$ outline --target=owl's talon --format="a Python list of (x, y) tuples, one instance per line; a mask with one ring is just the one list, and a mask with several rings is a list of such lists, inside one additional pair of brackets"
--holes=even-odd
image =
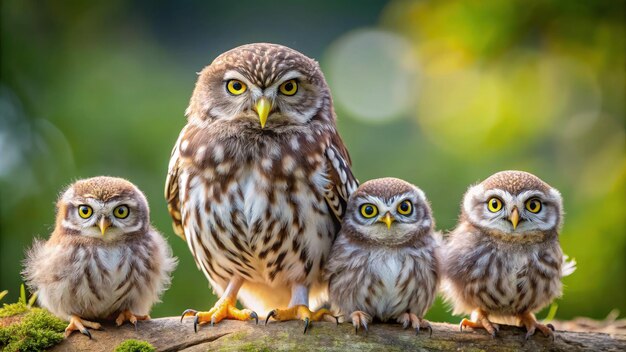
[(253, 311), (250, 315), (250, 319), (255, 319), (255, 322), (257, 326), (258, 324), (258, 317), (257, 313)]
[(187, 309), (182, 313), (180, 321), (182, 324), (183, 319), (188, 316), (194, 316), (199, 312), (193, 309)]
[(276, 314), (276, 310), (273, 310), (269, 312), (267, 316), (265, 321), (265, 325), (267, 325), (268, 322), (271, 317), (275, 317), (277, 313)]
[(64, 334), (65, 338), (69, 337), (73, 331), (78, 331), (84, 335), (89, 337), (89, 339), (92, 339), (91, 333), (89, 332), (88, 328), (90, 329), (103, 330), (101, 325), (98, 323), (84, 320), (79, 317), (73, 314), (70, 318), (69, 323), (65, 330)]
[(304, 321), (305, 323), (303, 335), (304, 333), (305, 335), (309, 326), (310, 320), (307, 316), (307, 319), (306, 317)]
[(92, 337), (92, 335), (90, 333), (87, 329), (83, 329), (79, 331), (81, 332), (81, 333), (87, 336), (88, 336), (88, 337), (91, 341)]
[(427, 329), (429, 332), (429, 338), (432, 338), (432, 334), (433, 330), (431, 326), (429, 325), (424, 328)]
[(199, 317), (197, 314), (194, 319), (194, 332), (197, 333), (197, 328), (199, 324)]
[(358, 335), (359, 325), (355, 325), (355, 335)]
[(270, 311), (266, 319), (266, 325), (270, 318), (274, 317), (273, 318), (278, 321), (296, 320), (296, 319), (305, 321), (305, 334), (308, 329), (309, 331), (309, 326), (315, 321), (327, 320), (329, 317), (333, 316), (328, 309), (323, 308), (318, 310), (314, 312), (310, 311), (306, 305), (296, 305), (296, 306), (283, 310), (279, 309), (275, 309)]
[(526, 341), (531, 338), (530, 337), (534, 335), (537, 330), (541, 331), (545, 337), (548, 337), (555, 341), (554, 327), (550, 324), (545, 325), (538, 323), (536, 319), (532, 313), (526, 313), (519, 316), (518, 317), (523, 326), (526, 327), (527, 332), (525, 336)]

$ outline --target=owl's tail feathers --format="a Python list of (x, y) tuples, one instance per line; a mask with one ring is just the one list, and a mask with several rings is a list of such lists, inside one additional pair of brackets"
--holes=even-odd
[(571, 275), (577, 268), (576, 266), (577, 264), (575, 259), (567, 260), (570, 258), (566, 255), (564, 255), (561, 270), (561, 276), (563, 277)]

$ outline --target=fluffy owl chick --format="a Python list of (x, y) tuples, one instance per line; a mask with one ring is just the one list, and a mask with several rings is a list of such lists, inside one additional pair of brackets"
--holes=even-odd
[(325, 274), (329, 282), (329, 295), (333, 308), (345, 316), (351, 316), (356, 333), (361, 325), (366, 330), (373, 317), (383, 321), (395, 319), (407, 328), (410, 324), (418, 333), (420, 328), (427, 328), (432, 332), (430, 324), (422, 318), (435, 299), (439, 276), (439, 246), (434, 230), (434, 222), (429, 204), (423, 192), (413, 185), (402, 180), (393, 178), (384, 178), (364, 182), (350, 198), (340, 233), (332, 248)]
[(527, 340), (538, 328), (544, 335), (553, 337), (553, 326), (539, 324), (533, 314), (562, 294), (561, 278), (575, 270), (574, 262), (566, 262), (558, 240), (562, 218), (562, 199), (559, 192), (532, 174), (520, 171), (503, 171), (493, 175), (477, 185), (470, 187), (464, 197), (459, 223), (450, 235), (445, 248), (444, 271), (446, 280), (444, 285), (445, 295), (454, 308), (454, 314), (464, 313), (472, 315), (472, 320), (463, 319), (459, 327), (484, 328), (494, 337), (499, 327), (495, 322), (505, 323), (513, 321), (527, 328)]
[[(256, 43), (235, 48), (220, 55), (200, 73), (187, 113), (188, 121), (174, 147), (170, 161), (165, 193), (176, 233), (185, 239), (196, 262), (220, 297), (217, 303), (208, 311), (185, 310), (183, 316), (194, 316), (194, 325), (219, 322), (223, 319), (258, 320), (257, 312), (279, 320), (300, 319), (306, 322), (322, 319), (328, 311), (312, 312), (309, 308), (322, 298), (326, 285), (322, 280), (321, 270), (327, 258), (345, 209), (346, 200), (357, 185), (350, 169), (350, 158), (336, 128), (336, 120), (329, 89), (317, 62), (290, 48), (269, 43)], [(236, 309), (237, 298), (247, 309)]]
[(100, 329), (100, 324), (89, 320), (115, 319), (118, 326), (127, 320), (136, 325), (137, 320), (146, 320), (152, 305), (159, 300), (160, 295), (170, 284), (170, 275), (177, 263), (166, 240), (150, 225), (148, 202), (141, 191), (131, 183), (123, 179), (108, 177), (96, 177), (78, 181), (67, 188), (57, 201), (57, 214), (55, 230), (47, 241), (36, 241), (27, 254), (23, 275), (31, 290), (37, 292), (39, 304), (57, 316), (70, 322), (66, 330), (66, 337), (76, 330), (92, 338), (87, 328)]

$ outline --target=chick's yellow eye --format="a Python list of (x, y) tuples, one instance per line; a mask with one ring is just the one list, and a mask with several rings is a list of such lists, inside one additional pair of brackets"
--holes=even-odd
[(129, 213), (129, 208), (125, 205), (120, 205), (114, 209), (114, 216), (121, 219), (128, 217)]
[(397, 210), (400, 214), (405, 215), (407, 215), (411, 213), (412, 211), (412, 205), (410, 201), (408, 200), (404, 200), (403, 202), (399, 204)]
[(290, 96), (295, 95), (297, 91), (298, 88), (296, 80), (292, 79), (281, 84), (279, 88), (280, 92), (285, 95)]
[(78, 208), (78, 213), (81, 218), (86, 219), (90, 217), (93, 213), (93, 211), (91, 207), (87, 205), (80, 205)]
[(490, 198), (488, 201), (488, 207), (489, 211), (494, 212), (494, 213), (499, 211), (502, 207), (502, 203), (500, 199), (493, 197), (495, 198)]
[(527, 210), (533, 213), (537, 213), (541, 210), (542, 206), (541, 201), (535, 198), (531, 198), (533, 199), (529, 199), (526, 203), (525, 206)]
[(366, 218), (371, 218), (377, 215), (378, 214), (378, 210), (376, 206), (368, 203), (361, 206), (360, 211), (361, 215)]
[(234, 95), (239, 95), (243, 93), (247, 90), (247, 86), (242, 82), (238, 80), (234, 79), (233, 80), (229, 80), (227, 83), (227, 88), (228, 92)]

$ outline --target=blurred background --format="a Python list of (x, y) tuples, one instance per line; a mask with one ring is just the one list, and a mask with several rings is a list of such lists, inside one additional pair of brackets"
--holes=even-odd
[[(579, 316), (603, 318), (614, 308), (626, 312), (626, 226), (625, 39), (624, 1), (358, 1), (236, 1), (107, 1), (103, 2), (6, 0), (1, 2), (0, 161), (0, 290), (11, 290), (6, 302), (16, 301), (19, 292), (21, 260), (34, 237), (47, 237), (54, 225), (54, 203), (59, 192), (76, 179), (111, 174), (129, 179), (145, 192), (151, 204), (153, 224), (166, 235), (180, 261), (172, 286), (151, 316), (177, 315), (186, 308), (209, 309), (215, 300), (202, 273), (198, 271), (184, 241), (173, 234), (162, 191), (171, 149), (185, 121), (183, 114), (196, 79), (196, 74), (219, 54), (241, 44), (263, 41), (288, 45), (319, 61), (330, 85), (339, 117), (339, 129), (353, 159), (353, 170), (361, 181), (384, 176), (400, 177), (421, 186), (431, 201), (439, 230), (454, 228), (462, 195), (467, 187), (502, 169), (520, 169), (535, 173), (564, 194), (566, 217), (561, 239), (563, 250), (578, 261), (578, 270), (565, 280), (565, 295), (558, 303), (557, 319)], [(427, 317), (432, 320), (458, 322), (439, 300)]]

